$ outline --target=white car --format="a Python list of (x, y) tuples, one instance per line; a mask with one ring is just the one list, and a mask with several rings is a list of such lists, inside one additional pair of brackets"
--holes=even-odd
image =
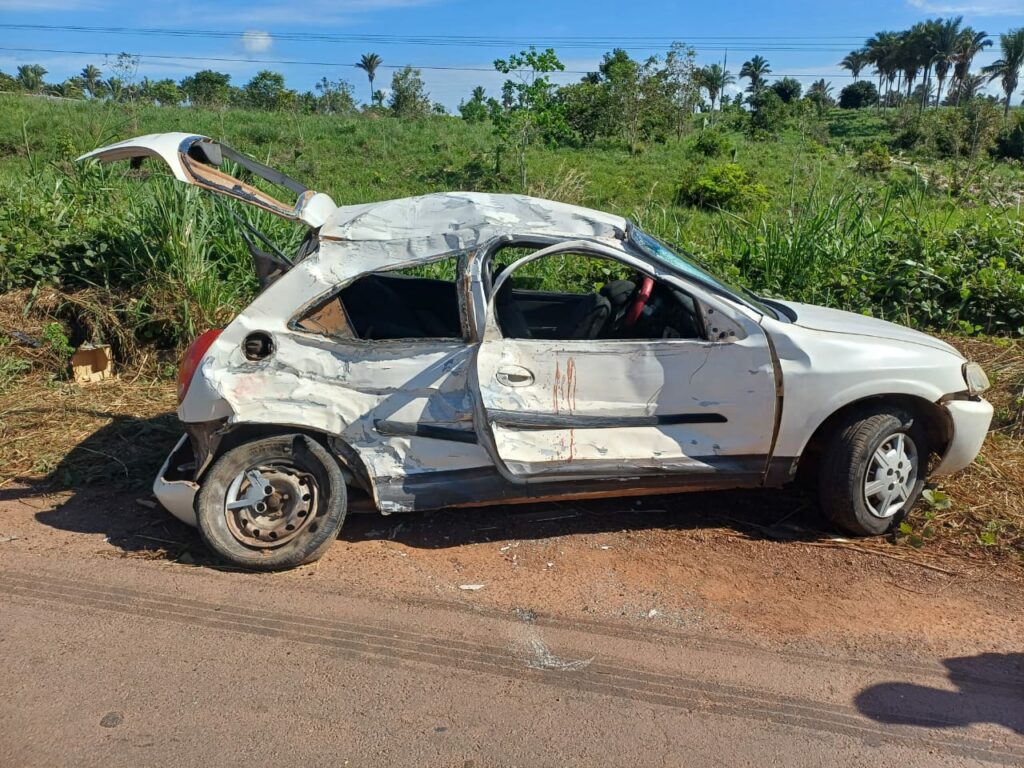
[[(239, 217), (262, 284), (260, 295), (225, 328), (205, 332), (190, 347), (179, 370), (178, 413), (186, 432), (159, 473), (153, 491), (171, 514), (199, 528), (207, 544), (224, 559), (247, 568), (278, 569), (309, 562), (323, 555), (343, 525), (351, 493), (365, 493), (381, 513), (552, 499), (618, 496), (787, 484), (803, 469), (817, 479), (822, 509), (841, 530), (858, 535), (885, 533), (913, 506), (927, 477), (963, 470), (979, 452), (994, 410), (980, 395), (989, 386), (984, 372), (943, 341), (892, 323), (821, 307), (765, 299), (734, 289), (619, 216), (520, 195), (445, 193), (346, 207), (204, 136), (172, 133), (139, 137), (85, 154), (103, 161), (160, 157), (179, 180), (256, 206), (311, 228), (297, 253), (288, 258)], [(277, 201), (254, 176), (291, 191), (295, 205)], [(244, 168), (246, 182), (229, 175), (221, 166)]]

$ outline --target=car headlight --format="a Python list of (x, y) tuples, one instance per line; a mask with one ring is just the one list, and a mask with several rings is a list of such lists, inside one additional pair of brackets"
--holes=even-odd
[(970, 394), (975, 395), (979, 394), (987, 390), (990, 386), (989, 380), (986, 374), (980, 365), (975, 362), (968, 362), (963, 365), (963, 375)]

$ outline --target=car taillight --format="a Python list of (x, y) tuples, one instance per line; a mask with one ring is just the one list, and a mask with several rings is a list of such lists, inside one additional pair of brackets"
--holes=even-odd
[(177, 378), (177, 397), (179, 404), (183, 402), (195, 373), (209, 348), (221, 333), (220, 328), (206, 331), (197, 337), (189, 346), (179, 366)]

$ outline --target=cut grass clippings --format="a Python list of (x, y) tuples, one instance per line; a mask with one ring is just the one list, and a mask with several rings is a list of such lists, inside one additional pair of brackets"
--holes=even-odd
[(147, 487), (182, 430), (173, 411), (175, 406), (173, 383), (125, 375), (118, 378), (83, 386), (63, 381), (54, 381), (47, 373), (32, 373), (0, 393), (0, 490), (17, 483), (37, 488), (42, 493), (76, 489), (88, 485), (107, 483), (127, 489)]

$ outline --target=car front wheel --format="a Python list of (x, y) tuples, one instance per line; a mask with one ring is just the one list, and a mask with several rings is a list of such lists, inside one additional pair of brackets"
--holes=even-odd
[(876, 535), (884, 533), (904, 518), (922, 491), (927, 473), (929, 450), (924, 431), (911, 415), (899, 409), (880, 409), (872, 412), (863, 412), (846, 422), (833, 436), (824, 453), (819, 480), (819, 497), (824, 512), (838, 527), (853, 535)]
[(200, 532), (207, 545), (222, 558), (239, 567), (260, 570), (280, 570), (311, 562), (322, 556), (336, 538), (345, 518), (347, 507), (347, 490), (338, 462), (327, 449), (308, 436), (294, 434), (254, 440), (229, 450), (215, 462), (203, 480), (197, 503), (197, 514)]

